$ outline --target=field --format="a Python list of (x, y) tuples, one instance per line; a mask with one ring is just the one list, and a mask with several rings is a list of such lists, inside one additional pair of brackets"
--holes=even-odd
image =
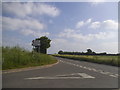
[(10, 69), (21, 68), (25, 67), (38, 66), (50, 64), (57, 62), (57, 60), (52, 56), (44, 54), (33, 52), (26, 51), (26, 50), (19, 47), (11, 47), (13, 48), (7, 47), (2, 47), (2, 68), (3, 70)]
[(120, 59), (119, 61), (120, 56), (108, 56), (94, 55), (66, 55), (54, 54), (53, 56), (61, 57), (66, 58), (78, 60), (82, 61), (95, 62), (93, 63), (106, 64), (116, 66), (120, 66)]

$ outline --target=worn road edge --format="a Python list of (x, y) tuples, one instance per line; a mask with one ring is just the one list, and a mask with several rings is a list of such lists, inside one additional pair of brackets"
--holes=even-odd
[(51, 67), (59, 63), (59, 60), (57, 60), (57, 62), (53, 64), (51, 64), (40, 66), (36, 66), (23, 68), (15, 69), (3, 70), (2, 69), (2, 74), (11, 73), (17, 72), (26, 71), (38, 69), (46, 68)]

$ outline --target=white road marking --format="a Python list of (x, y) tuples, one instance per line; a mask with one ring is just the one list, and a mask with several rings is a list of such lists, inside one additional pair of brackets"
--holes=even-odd
[(100, 73), (106, 75), (113, 77), (118, 78), (119, 75), (118, 74), (114, 74), (110, 72), (106, 72), (102, 70), (98, 70), (94, 68), (87, 67), (76, 64), (65, 61), (59, 60), (63, 63), (64, 63), (78, 67), (88, 70)]
[(116, 77), (118, 76), (112, 75), (109, 76)]
[(80, 73), (78, 74), (85, 78), (96, 78), (94, 77), (84, 73)]
[(27, 79), (33, 80), (40, 79), (82, 79), (85, 78), (92, 79), (96, 78), (85, 73), (74, 73), (72, 74), (67, 74), (61, 75), (57, 75), (53, 77), (47, 77), (49, 76), (45, 77), (38, 77), (26, 78)]
[(81, 77), (36, 77), (32, 78), (27, 78), (29, 79), (33, 79), (31, 80), (36, 79), (79, 79)]

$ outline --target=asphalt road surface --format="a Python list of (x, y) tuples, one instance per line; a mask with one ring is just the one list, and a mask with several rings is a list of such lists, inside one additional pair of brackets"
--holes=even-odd
[(93, 63), (81, 61), (80, 61), (69, 59), (55, 57), (59, 60), (59, 63), (50, 67), (44, 68), (39, 68), (35, 69), (16, 72), (6, 73), (8, 72), (3, 72), (2, 80), (2, 84), (3, 88), (118, 88), (118, 67), (105, 65)]

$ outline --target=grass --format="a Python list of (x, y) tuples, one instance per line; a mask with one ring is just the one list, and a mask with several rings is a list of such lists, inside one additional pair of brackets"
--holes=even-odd
[(21, 68), (35, 66), (40, 66), (50, 64), (56, 63), (58, 61), (52, 56), (48, 55), (34, 52), (30, 52), (23, 49), (19, 47), (2, 47), (2, 69), (5, 70), (10, 69)]
[(66, 55), (54, 54), (56, 55), (52, 55), (54, 56), (66, 58), (78, 60), (83, 61), (94, 62), (95, 63), (104, 64), (116, 66), (120, 66), (120, 59), (119, 61), (120, 56), (106, 56), (92, 55)]

